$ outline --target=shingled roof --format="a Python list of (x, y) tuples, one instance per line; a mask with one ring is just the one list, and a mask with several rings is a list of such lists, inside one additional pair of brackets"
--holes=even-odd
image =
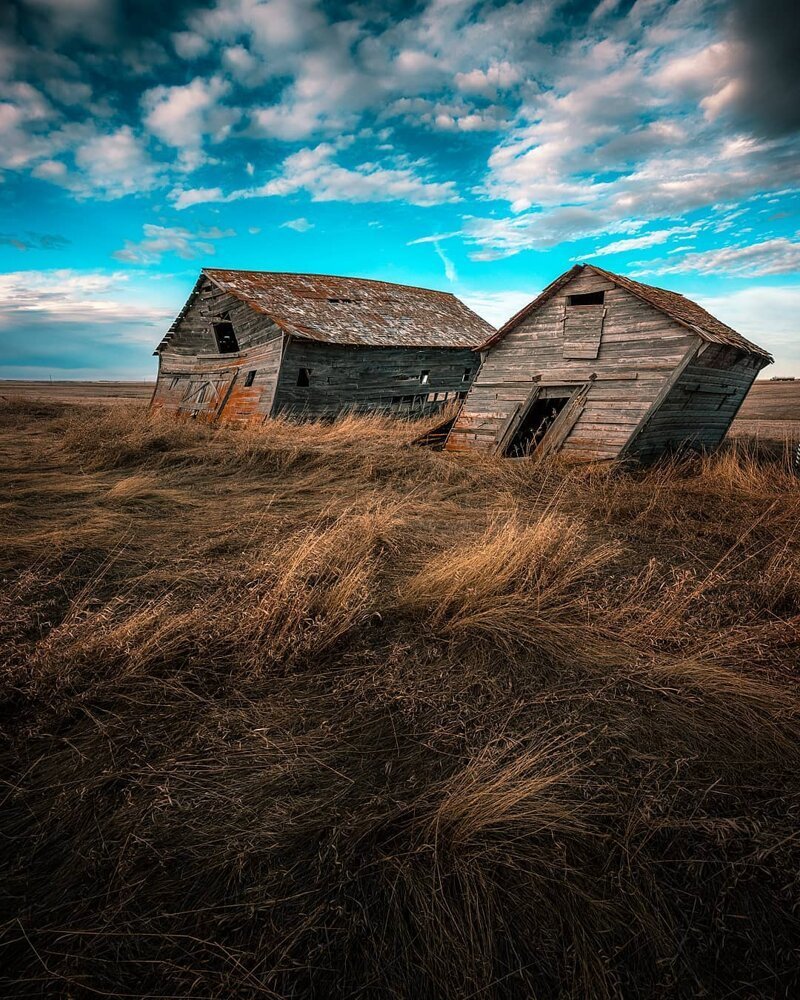
[(716, 318), (695, 302), (678, 293), (646, 284), (606, 270), (594, 264), (581, 264), (575, 266), (555, 280), (535, 299), (516, 314), (483, 344), (484, 348), (496, 343), (549, 299), (585, 268), (589, 268), (613, 282), (690, 330), (706, 341), (736, 348), (742, 351), (761, 357), (769, 364), (774, 360), (770, 354)]
[(377, 346), (477, 348), (493, 333), (495, 329), (450, 293), (368, 279), (325, 275), (233, 270), (206, 268), (201, 272), (218, 287), (241, 300), (253, 309), (268, 316), (285, 332), (306, 339), (337, 344)]

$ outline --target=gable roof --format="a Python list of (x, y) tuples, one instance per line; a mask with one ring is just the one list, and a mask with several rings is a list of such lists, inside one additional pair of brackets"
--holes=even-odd
[(483, 344), (483, 348), (489, 347), (500, 340), (521, 322), (532, 314), (579, 273), (588, 268), (616, 284), (688, 329), (706, 341), (732, 347), (763, 358), (766, 364), (774, 361), (770, 354), (719, 320), (694, 301), (678, 293), (642, 283), (591, 264), (581, 264), (574, 266), (545, 288), (541, 294), (517, 313)]
[[(322, 275), (204, 268), (193, 297), (198, 291), (204, 276), (220, 289), (236, 297), (256, 311), (265, 314), (286, 333), (309, 340), (342, 345), (477, 348), (494, 332), (494, 328), (450, 293), (368, 279)], [(159, 350), (172, 338), (168, 333)], [(180, 316), (170, 332), (175, 330)]]

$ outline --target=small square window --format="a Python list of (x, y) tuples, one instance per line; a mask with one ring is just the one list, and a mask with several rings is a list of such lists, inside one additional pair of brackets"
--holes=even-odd
[(461, 381), (466, 382), (470, 380), (472, 372), (472, 369), (469, 367), (464, 368)]
[(310, 380), (311, 370), (307, 368), (300, 368), (298, 372), (297, 381), (297, 386), (302, 387), (308, 387), (310, 384)]
[(244, 383), (245, 387), (249, 387), (253, 385), (256, 376), (257, 370), (251, 370), (247, 372), (247, 374)]
[(424, 385), (428, 384), (429, 380), (430, 370), (422, 370), (420, 377), (420, 383)]
[(569, 306), (577, 306), (600, 305), (604, 303), (604, 291), (596, 292), (569, 295), (567, 301)]

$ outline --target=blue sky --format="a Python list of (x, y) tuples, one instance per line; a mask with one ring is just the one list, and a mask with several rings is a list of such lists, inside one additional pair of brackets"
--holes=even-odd
[(212, 0), (170, 3), (160, 0), (23, 0), (5, 5), (0, 20), (0, 378), (153, 378), (152, 349), (183, 303), (202, 265), (360, 275), (450, 290), (498, 325), (576, 261), (589, 261), (689, 295), (773, 352), (777, 361), (764, 375), (800, 374), (800, 90), (798, 13), (786, 0), (571, 0), (431, 0), (417, 3), (302, 0)]

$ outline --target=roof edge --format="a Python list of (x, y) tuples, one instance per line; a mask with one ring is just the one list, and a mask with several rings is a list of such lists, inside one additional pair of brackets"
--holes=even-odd
[(516, 313), (480, 346), (479, 350), (486, 350), (502, 339), (512, 330), (556, 293), (564, 285), (586, 267), (586, 264), (576, 264), (553, 281), (534, 299)]

